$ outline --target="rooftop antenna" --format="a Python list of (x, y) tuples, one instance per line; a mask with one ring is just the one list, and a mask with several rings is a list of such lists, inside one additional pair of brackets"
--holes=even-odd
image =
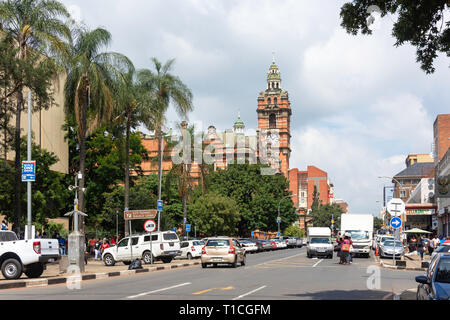
[(272, 52), (272, 61), (274, 65), (275, 63), (275, 52)]

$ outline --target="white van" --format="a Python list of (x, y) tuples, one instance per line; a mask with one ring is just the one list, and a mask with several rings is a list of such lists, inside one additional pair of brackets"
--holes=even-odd
[(181, 254), (180, 247), (180, 242), (176, 233), (172, 231), (163, 231), (159, 232), (154, 232), (151, 234), (152, 240), (152, 248), (150, 248), (150, 234), (138, 235), (121, 239), (115, 246), (105, 249), (102, 255), (102, 259), (106, 266), (114, 266), (116, 262), (123, 262), (127, 265), (136, 259), (142, 259), (145, 264), (150, 264), (152, 259), (151, 255), (153, 254), (153, 262), (157, 261), (161, 261), (165, 263), (169, 263), (177, 256)]
[(309, 227), (307, 233), (307, 257), (310, 258), (314, 256), (325, 256), (332, 259), (333, 257), (334, 248), (330, 238), (331, 236), (331, 232), (330, 228), (322, 227)]

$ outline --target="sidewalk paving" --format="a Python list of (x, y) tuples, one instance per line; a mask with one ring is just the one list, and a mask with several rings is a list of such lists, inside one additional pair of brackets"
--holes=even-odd
[(422, 262), (430, 262), (431, 256), (429, 255), (424, 255), (423, 260), (420, 260), (420, 256), (414, 253), (411, 254), (407, 254), (403, 256), (400, 260), (396, 259), (398, 261), (402, 261), (406, 262), (406, 266), (400, 266), (394, 265), (394, 262), (392, 258), (381, 258), (378, 256), (376, 256), (377, 260), (383, 267), (402, 270), (425, 271), (428, 269), (422, 267)]
[[(81, 274), (81, 280), (87, 280), (100, 279), (118, 276), (127, 276), (139, 273), (173, 269), (178, 268), (191, 266), (200, 264), (199, 259), (191, 260), (179, 259), (175, 259), (170, 263), (164, 263), (160, 261), (153, 262), (153, 265), (142, 263), (143, 269), (132, 270), (128, 270), (129, 266), (119, 262), (115, 266), (109, 267), (104, 265), (103, 261), (88, 260), (88, 264), (84, 266), (86, 271)], [(7, 280), (0, 274), (0, 289), (20, 288), (27, 287), (43, 286), (66, 283), (69, 278), (74, 276), (73, 274), (65, 273), (60, 273), (59, 262), (55, 262), (47, 265), (42, 276), (36, 279), (30, 279), (24, 274), (22, 274), (21, 278), (16, 280)]]

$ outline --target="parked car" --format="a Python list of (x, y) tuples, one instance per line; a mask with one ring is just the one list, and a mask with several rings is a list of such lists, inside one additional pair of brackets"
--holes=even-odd
[(268, 240), (272, 247), (272, 250), (276, 250), (279, 249), (279, 246), (278, 246), (276, 241), (274, 240)]
[(273, 238), (281, 241), (285, 243), (286, 245), (286, 247), (293, 248), (296, 246), (296, 241), (293, 237), (285, 236), (279, 236), (281, 237), (277, 237)]
[(260, 240), (260, 242), (262, 245), (262, 250), (264, 251), (268, 251), (273, 250), (272, 243), (271, 241), (267, 240)]
[(59, 249), (59, 244), (57, 239), (42, 239), (20, 240), (14, 232), (5, 230), (0, 232), (0, 264), (2, 273), (6, 280), (19, 279), (24, 272), (29, 278), (37, 278), (41, 276), (45, 268), (45, 264), (51, 261), (55, 261), (60, 258)]
[(150, 235), (148, 234), (138, 235), (124, 238), (118, 242), (115, 246), (105, 249), (102, 255), (102, 259), (106, 266), (114, 266), (116, 262), (120, 261), (127, 265), (136, 259), (142, 259), (146, 265), (147, 264), (151, 263), (153, 254), (153, 261), (161, 261), (164, 263), (169, 263), (177, 256), (181, 255), (180, 246), (180, 242), (176, 233), (172, 231), (161, 231), (151, 233), (152, 240), (151, 243), (152, 247), (150, 249)]
[(431, 258), (432, 258), (439, 253), (443, 253), (450, 252), (450, 244), (444, 244), (440, 246), (435, 250), (434, 250), (431, 256)]
[(417, 290), (417, 300), (450, 300), (450, 253), (439, 253), (430, 261), (426, 275), (416, 276), (415, 280), (419, 284)]
[(380, 243), (380, 246), (379, 251), (380, 257), (385, 258), (393, 257), (395, 252), (395, 257), (397, 258), (401, 258), (404, 254), (404, 247), (401, 241), (395, 240), (387, 240), (385, 241)]
[(288, 247), (285, 241), (282, 241), (284, 240), (274, 238), (275, 243), (276, 241), (277, 248), (282, 249), (284, 249)]
[(303, 245), (303, 240), (301, 238), (295, 237), (294, 238), (296, 242), (296, 246), (297, 248), (301, 248)]
[(247, 254), (248, 253), (255, 253), (258, 251), (258, 247), (256, 243), (252, 241), (245, 239), (238, 239), (239, 243), (243, 246)]
[(196, 258), (200, 258), (201, 256), (201, 251), (203, 247), (206, 243), (201, 240), (191, 240), (187, 241), (184, 241), (180, 243), (180, 251), (181, 253), (179, 257), (178, 255), (178, 258), (187, 259), (192, 260), (190, 259)]
[(243, 267), (246, 262), (246, 252), (244, 248), (237, 239), (233, 238), (209, 238), (206, 243), (202, 250), (201, 260), (202, 268), (205, 268), (209, 265), (217, 266), (219, 264), (228, 264), (235, 268), (239, 262)]

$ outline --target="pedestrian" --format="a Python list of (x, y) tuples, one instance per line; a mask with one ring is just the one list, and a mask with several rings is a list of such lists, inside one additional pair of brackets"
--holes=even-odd
[(111, 246), (115, 246), (116, 242), (115, 238), (113, 236), (111, 239)]
[(410, 241), (410, 252), (412, 252), (416, 251), (417, 244), (417, 240), (415, 236), (413, 236)]
[(433, 242), (433, 246), (435, 250), (440, 246), (440, 241), (436, 233), (432, 241)]
[(430, 236), (429, 240), (428, 244), (429, 242), (428, 252), (430, 256), (431, 256), (435, 249), (436, 249), (435, 244), (431, 236)]
[(103, 243), (102, 246), (102, 251), (101, 251), (103, 255), (104, 250), (110, 247), (110, 246), (106, 238), (105, 238)]
[(1, 226), (1, 230), (8, 230), (8, 226), (6, 220), (3, 220)]
[(417, 251), (420, 256), (420, 259), (423, 260), (424, 248), (425, 250), (424, 246), (424, 242), (422, 237), (420, 237), (417, 243)]
[(352, 264), (353, 262), (353, 241), (351, 239), (351, 234), (349, 234), (348, 237), (348, 239), (350, 243), (349, 258), (349, 263)]
[(337, 242), (338, 246), (337, 256), (340, 257), (341, 249), (341, 248), (343, 241), (342, 237), (339, 236), (339, 237), (336, 242)]
[(58, 234), (57, 237), (59, 245), (60, 256), (61, 255), (62, 257), (65, 253), (66, 242), (64, 238), (65, 237), (63, 237)]
[(341, 244), (340, 260), (339, 264), (348, 264), (348, 260), (350, 248), (350, 240), (349, 242), (348, 236), (344, 236), (344, 239), (342, 245)]
[(100, 239), (97, 239), (97, 240), (94, 247), (95, 257), (94, 255), (94, 259), (96, 262), (101, 252), (101, 248), (102, 244), (101, 245)]

